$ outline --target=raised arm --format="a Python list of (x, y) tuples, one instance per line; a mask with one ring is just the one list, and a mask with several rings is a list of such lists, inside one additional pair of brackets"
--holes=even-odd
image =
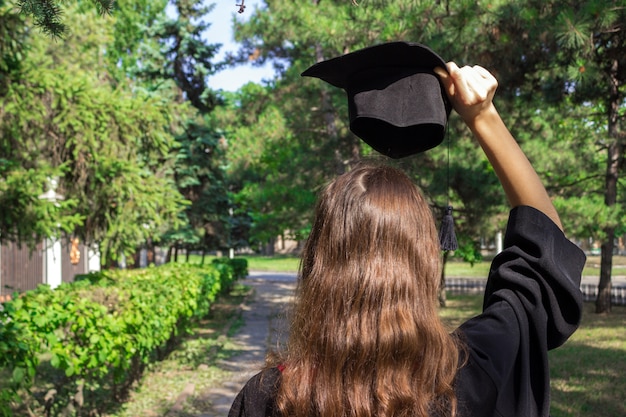
[(497, 82), (491, 73), (479, 66), (459, 68), (455, 63), (451, 62), (447, 64), (447, 72), (440, 67), (434, 70), (439, 76), (454, 107), (473, 133), (494, 169), (502, 185), (510, 205), (514, 207), (521, 205), (531, 206), (543, 212), (562, 230), (562, 226), (558, 214), (539, 177), (516, 141), (503, 122), (492, 101), (497, 87)]

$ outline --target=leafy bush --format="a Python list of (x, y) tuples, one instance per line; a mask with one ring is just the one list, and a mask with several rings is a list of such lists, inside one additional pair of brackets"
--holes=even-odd
[(241, 279), (245, 278), (248, 274), (248, 261), (244, 258), (232, 258), (223, 257), (219, 258), (214, 258), (211, 262), (215, 265), (219, 265), (223, 264), (227, 265), (231, 267), (233, 271), (235, 279)]
[[(17, 395), (20, 389), (30, 390), (35, 377), (46, 382), (48, 391), (45, 399), (40, 399), (46, 415), (55, 415), (71, 408), (93, 408), (106, 397), (117, 402), (123, 398), (132, 383), (139, 377), (144, 366), (168, 351), (180, 332), (190, 332), (194, 319), (206, 315), (217, 295), (235, 280), (234, 268), (227, 263), (218, 263), (210, 267), (185, 264), (171, 264), (139, 270), (124, 270), (106, 271), (84, 275), (76, 282), (63, 284), (53, 291), (45, 284), (8, 302), (0, 313), (0, 376), (9, 375), (8, 381), (0, 385), (0, 398), (3, 404), (20, 401)], [(0, 405), (0, 415), (11, 416), (9, 407)]]

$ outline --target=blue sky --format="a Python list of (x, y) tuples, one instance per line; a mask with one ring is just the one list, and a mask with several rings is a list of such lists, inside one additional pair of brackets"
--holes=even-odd
[[(208, 16), (206, 20), (212, 24), (206, 34), (209, 43), (221, 43), (222, 45), (218, 59), (227, 52), (238, 50), (238, 46), (233, 39), (233, 34), (231, 26), (232, 17), (234, 16), (238, 19), (246, 20), (256, 7), (262, 7), (263, 0), (245, 0), (246, 10), (241, 14), (237, 13), (240, 1), (232, 0), (207, 0), (216, 4), (213, 10)], [(249, 81), (256, 82), (260, 82), (264, 79), (272, 78), (273, 72), (271, 65), (261, 68), (252, 67), (251, 65), (242, 65), (232, 69), (224, 70), (209, 78), (209, 86), (214, 89), (221, 89), (227, 91), (235, 91)]]

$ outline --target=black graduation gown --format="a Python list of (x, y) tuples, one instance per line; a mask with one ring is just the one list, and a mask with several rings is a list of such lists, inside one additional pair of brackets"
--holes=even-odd
[[(585, 261), (585, 254), (564, 236), (561, 230), (544, 214), (530, 207), (522, 206), (511, 210), (504, 242), (504, 250), (493, 260), (486, 287), (482, 313), (461, 325), (456, 331), (465, 343), (467, 360), (456, 376), (455, 384), (460, 416), (503, 417), (543, 417), (549, 415), (550, 397), (548, 351), (563, 344), (578, 326), (582, 313), (581, 274)], [(280, 379), (280, 370), (273, 368), (264, 371), (251, 378), (235, 399), (228, 417), (275, 417), (274, 398)]]

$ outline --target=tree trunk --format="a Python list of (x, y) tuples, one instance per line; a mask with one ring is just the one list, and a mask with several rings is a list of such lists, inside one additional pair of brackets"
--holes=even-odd
[(265, 248), (265, 252), (266, 256), (274, 256), (275, 254), (275, 238), (271, 238), (267, 243)]
[(614, 243), (614, 228), (608, 228), (604, 230), (607, 234), (607, 240), (601, 245), (601, 260), (600, 277), (598, 287), (598, 293), (595, 304), (596, 308), (596, 313), (609, 313), (611, 310), (611, 288), (612, 284), (611, 280), (612, 258)]
[(148, 239), (147, 242), (147, 253), (146, 258), (147, 262), (147, 266), (149, 266), (153, 264), (156, 264), (156, 259), (155, 246), (152, 240), (153, 239)]
[(273, 238), (268, 240), (268, 241), (261, 245), (260, 249), (263, 256), (274, 256), (275, 254), (275, 246), (276, 240), (277, 239)]
[(131, 257), (128, 258), (131, 259), (132, 259), (132, 265), (127, 269), (136, 269), (140, 268), (140, 260), (141, 250), (137, 251), (135, 251)]
[[(611, 285), (612, 258), (613, 254), (615, 233), (615, 227), (608, 226), (603, 229), (606, 235), (605, 240), (601, 246), (601, 254), (600, 277), (598, 287), (598, 295), (596, 301), (596, 313), (607, 313), (611, 311), (611, 301), (610, 297)], [(616, 204), (619, 158), (619, 148), (617, 143), (614, 142), (609, 145), (605, 189), (605, 205), (612, 206)]]
[[(605, 204), (610, 207), (615, 205), (617, 201), (617, 187), (619, 176), (619, 168), (621, 164), (621, 158), (623, 147), (618, 129), (619, 111), (619, 81), (617, 75), (619, 63), (617, 59), (614, 59), (610, 69), (610, 77), (611, 81), (608, 106), (608, 135), (610, 142), (608, 148), (606, 177), (605, 188)], [(596, 301), (596, 313), (609, 313), (611, 310), (611, 273), (615, 234), (615, 227), (612, 225), (604, 228), (606, 239), (601, 248), (601, 260), (600, 277), (598, 287), (598, 295)]]
[(439, 294), (438, 298), (440, 307), (446, 307), (447, 301), (446, 293), (445, 274), (445, 268), (449, 255), (449, 251), (444, 251), (442, 264), (442, 268), (440, 278)]

